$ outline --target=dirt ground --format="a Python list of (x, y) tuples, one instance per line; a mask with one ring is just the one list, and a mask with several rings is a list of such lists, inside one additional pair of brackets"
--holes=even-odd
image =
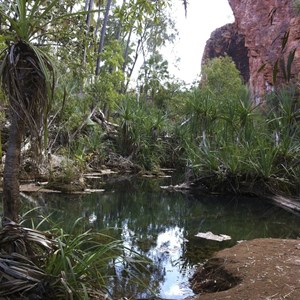
[(289, 299), (296, 300), (300, 299), (300, 240), (266, 239), (257, 239), (250, 241), (245, 241), (231, 248), (226, 249), (219, 252), (203, 266), (198, 269), (191, 281), (196, 296), (187, 298), (187, 300), (222, 300), (226, 299), (243, 300), (256, 300), (261, 299), (270, 300)]

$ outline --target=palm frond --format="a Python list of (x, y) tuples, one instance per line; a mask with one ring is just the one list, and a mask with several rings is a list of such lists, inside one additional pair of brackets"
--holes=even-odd
[(45, 290), (48, 289), (46, 282), (49, 281), (49, 276), (41, 269), (31, 261), (24, 256), (16, 253), (13, 253), (9, 255), (0, 255), (0, 297), (11, 297), (8, 299), (15, 299), (24, 296), (32, 294), (36, 295), (42, 295)]
[(0, 253), (18, 253), (22, 255), (32, 257), (36, 256), (44, 251), (50, 252), (54, 248), (54, 243), (51, 236), (36, 230), (23, 227), (16, 223), (9, 220), (0, 232)]
[(0, 232), (0, 297), (8, 297), (11, 299), (15, 299), (23, 296), (38, 295), (42, 297), (46, 295), (46, 289), (49, 292), (50, 285), (48, 284), (51, 280), (50, 276), (45, 273), (38, 265), (43, 265), (43, 257), (44, 257), (51, 252), (55, 244), (53, 240), (44, 233), (31, 229), (23, 227), (16, 223), (5, 219), (4, 226)]
[(0, 77), (2, 74), (2, 84), (9, 97), (11, 106), (16, 113), (24, 115), (28, 127), (31, 131), (33, 139), (37, 142), (38, 147), (36, 150), (43, 148), (41, 142), (46, 140), (42, 130), (46, 129), (47, 115), (50, 108), (51, 97), (53, 93), (54, 77), (54, 70), (52, 66), (50, 57), (39, 48), (27, 42), (20, 41), (10, 46), (9, 51), (4, 58), (0, 67)]

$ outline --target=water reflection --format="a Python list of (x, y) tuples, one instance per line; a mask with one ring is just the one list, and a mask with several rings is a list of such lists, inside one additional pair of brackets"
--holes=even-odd
[[(72, 226), (75, 219), (83, 216), (86, 220), (86, 226), (112, 234), (118, 239), (122, 239), (127, 247), (153, 260), (153, 265), (148, 265), (149, 272), (143, 272), (143, 276), (139, 277), (151, 291), (158, 293), (163, 298), (181, 299), (192, 293), (188, 286), (188, 279), (195, 265), (209, 257), (214, 252), (233, 245), (238, 241), (260, 237), (289, 238), (297, 238), (300, 219), (296, 216), (254, 198), (228, 197), (199, 197), (163, 191), (158, 188), (160, 182), (155, 186), (147, 186), (154, 181), (148, 180), (136, 183), (128, 181), (109, 186), (106, 192), (80, 196), (47, 195), (39, 196), (38, 201), (43, 205), (44, 215), (53, 212), (53, 217), (62, 221), (64, 227)], [(110, 280), (112, 294), (119, 296), (146, 298), (150, 296), (152, 292), (133, 283), (125, 273), (126, 266), (119, 266)], [(231, 236), (232, 240), (219, 243), (194, 237), (199, 232), (206, 232), (211, 231), (216, 234), (226, 234)]]

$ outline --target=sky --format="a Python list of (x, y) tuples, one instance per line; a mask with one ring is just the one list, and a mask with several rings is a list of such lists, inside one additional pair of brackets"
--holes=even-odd
[[(204, 48), (207, 41), (214, 30), (228, 23), (232, 23), (234, 19), (232, 12), (227, 0), (188, 0), (189, 3), (186, 18), (181, 0), (173, 0), (174, 4), (173, 15), (176, 21), (177, 27), (179, 31), (179, 37), (175, 43), (166, 49), (166, 53), (169, 63), (169, 72), (173, 75), (189, 84), (193, 83), (199, 77), (201, 70), (201, 61)], [(180, 58), (180, 62), (174, 64), (176, 56)]]

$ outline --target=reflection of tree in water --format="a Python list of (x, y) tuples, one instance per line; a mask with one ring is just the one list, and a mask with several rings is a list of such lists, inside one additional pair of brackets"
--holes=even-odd
[[(114, 293), (124, 295), (125, 290), (127, 296), (138, 295), (143, 297), (151, 294), (150, 291), (159, 293), (159, 284), (164, 281), (165, 274), (164, 265), (171, 255), (164, 251), (160, 252), (155, 250), (157, 246), (157, 239), (159, 235), (167, 230), (181, 224), (185, 213), (175, 199), (171, 202), (169, 195), (161, 193), (144, 191), (122, 192), (119, 191), (100, 194), (85, 195), (80, 197), (76, 196), (67, 196), (47, 195), (43, 200), (43, 211), (45, 215), (54, 210), (53, 217), (61, 220), (65, 229), (70, 228), (78, 217), (83, 217), (85, 226), (89, 226), (113, 236), (117, 239), (123, 239), (124, 243), (127, 247), (152, 259), (153, 263), (139, 273), (132, 269), (132, 267), (119, 265), (110, 278), (114, 288)], [(144, 288), (139, 284), (135, 284), (135, 280), (129, 274), (135, 274), (138, 279), (144, 283)]]
[[(199, 196), (195, 198), (177, 193), (170, 193), (157, 189), (157, 186), (147, 186), (147, 184), (133, 185), (128, 181), (119, 185), (115, 190), (111, 189), (103, 193), (78, 196), (47, 195), (40, 200), (43, 206), (42, 210), (46, 214), (54, 210), (53, 217), (61, 220), (65, 228), (72, 225), (78, 217), (84, 217), (86, 229), (91, 227), (98, 231), (102, 231), (118, 239), (122, 239), (127, 247), (153, 260), (153, 265), (147, 266), (148, 272), (144, 269), (136, 276), (151, 290), (158, 292), (161, 284), (165, 282), (167, 277), (165, 267), (170, 262), (182, 273), (220, 249), (230, 246), (238, 240), (259, 237), (294, 237), (296, 230), (300, 224), (299, 219), (266, 204), (254, 199), (240, 199), (229, 197), (208, 197)], [(114, 288), (114, 293), (124, 295), (124, 290), (129, 298), (132, 295), (139, 295), (141, 299), (149, 295), (150, 291), (131, 282), (128, 266), (120, 266), (112, 273), (110, 279)], [(176, 256), (169, 250), (170, 245), (157, 242), (164, 234), (173, 230), (174, 234), (181, 235), (178, 244), (180, 256)], [(232, 241), (218, 243), (197, 238), (195, 233), (212, 231), (216, 234), (227, 234), (233, 237)], [(164, 242), (169, 242), (166, 237)], [(152, 183), (148, 180), (143, 182)]]
[(89, 226), (113, 236), (117, 239), (122, 239), (127, 247), (152, 259), (153, 263), (149, 272), (144, 271), (136, 277), (142, 280), (147, 288), (143, 288), (134, 282), (129, 274), (133, 272), (127, 272), (127, 266), (118, 266), (110, 280), (113, 284), (114, 294), (119, 294), (124, 295), (125, 290), (127, 297), (134, 295), (149, 295), (149, 290), (159, 293), (159, 287), (165, 280), (166, 273), (165, 266), (169, 260), (175, 266), (183, 272), (185, 268), (195, 264), (196, 258), (189, 254), (189, 243), (183, 243), (184, 239), (188, 238), (189, 232), (184, 230), (180, 231), (182, 241), (178, 243), (178, 251), (182, 255), (174, 259), (166, 239), (165, 244), (158, 245), (158, 237), (162, 234), (172, 229), (177, 228), (181, 229), (189, 227), (189, 223), (195, 221), (196, 216), (201, 214), (201, 210), (205, 212), (205, 207), (193, 200), (178, 193), (171, 194), (161, 191), (149, 192), (147, 188), (140, 190), (133, 189), (131, 192), (122, 190), (88, 195), (81, 197), (69, 197), (64, 201), (57, 201), (55, 195), (51, 200), (47, 199), (47, 204), (57, 211), (64, 223), (69, 220), (71, 225), (79, 216), (85, 217), (87, 222), (90, 220)]
[[(148, 263), (144, 262), (134, 263), (131, 262), (130, 264), (126, 264), (118, 265), (114, 270), (114, 274), (109, 279), (109, 288), (110, 292), (114, 299), (118, 299), (125, 296), (128, 298), (134, 297), (144, 298), (148, 298), (154, 294), (159, 294), (159, 284), (163, 279), (165, 274), (162, 269), (153, 264), (149, 260)], [(135, 257), (135, 259), (141, 259)]]
[[(123, 239), (126, 246), (133, 250), (143, 254), (154, 261), (150, 273), (143, 273), (143, 280), (149, 289), (156, 292), (159, 292), (159, 284), (164, 281), (165, 273), (164, 266), (170, 255), (164, 251), (160, 252), (156, 250), (157, 246), (157, 239), (159, 234), (163, 233), (170, 228), (174, 227), (181, 222), (177, 212), (181, 210), (180, 206), (176, 205), (176, 201), (172, 204), (169, 199), (161, 195), (144, 192), (140, 193), (121, 194), (123, 193), (114, 194), (113, 200), (110, 195), (104, 196), (108, 198), (103, 201), (102, 212), (98, 212), (97, 220), (94, 225), (97, 227), (102, 227), (106, 224), (112, 228), (122, 228), (117, 232), (121, 235), (117, 236)], [(119, 285), (114, 284), (115, 287), (120, 286), (126, 287), (125, 291), (128, 296), (133, 295), (137, 295), (138, 287), (130, 284), (129, 278), (117, 276), (119, 280), (122, 279)], [(139, 295), (144, 297), (148, 290), (142, 291), (139, 289)], [(126, 292), (130, 290), (130, 295)], [(123, 295), (124, 291), (122, 287)]]

